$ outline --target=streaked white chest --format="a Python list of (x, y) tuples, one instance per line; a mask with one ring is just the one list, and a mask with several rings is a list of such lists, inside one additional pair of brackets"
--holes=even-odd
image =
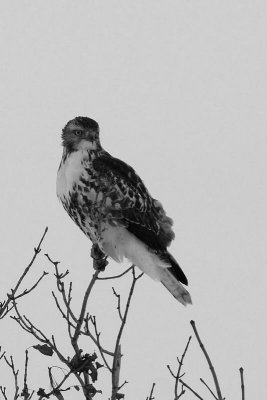
[(88, 153), (84, 151), (77, 151), (70, 154), (66, 159), (64, 163), (62, 163), (58, 171), (57, 176), (56, 191), (59, 198), (62, 202), (68, 196), (72, 190), (74, 185), (77, 183), (84, 172), (85, 163), (88, 161)]

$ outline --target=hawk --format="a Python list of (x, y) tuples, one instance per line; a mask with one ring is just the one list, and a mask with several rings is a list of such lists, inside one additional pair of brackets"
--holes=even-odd
[(102, 263), (96, 265), (105, 266), (107, 257), (111, 257), (114, 261), (121, 262), (125, 258), (138, 267), (145, 273), (155, 280), (160, 281), (176, 299), (184, 305), (191, 303), (190, 295), (183, 285), (188, 285), (187, 278), (174, 258), (167, 249), (174, 238), (172, 227), (173, 221), (166, 214), (160, 202), (152, 197), (149, 193), (143, 182), (130, 165), (112, 156), (102, 148), (99, 138), (99, 124), (91, 118), (79, 116), (68, 122), (62, 131), (63, 156), (57, 173), (57, 195), (70, 217), (93, 243), (92, 250), (93, 257), (101, 259)]

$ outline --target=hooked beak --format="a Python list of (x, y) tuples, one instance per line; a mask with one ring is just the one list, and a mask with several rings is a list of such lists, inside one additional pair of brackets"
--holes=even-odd
[(90, 130), (91, 131), (87, 131), (86, 134), (86, 139), (91, 142), (94, 142), (96, 140), (97, 136), (97, 132)]

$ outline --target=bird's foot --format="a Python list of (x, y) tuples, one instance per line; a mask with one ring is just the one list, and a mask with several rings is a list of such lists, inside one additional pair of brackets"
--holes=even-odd
[(92, 245), (91, 252), (91, 256), (92, 258), (97, 260), (100, 259), (104, 258), (105, 256), (104, 252), (102, 251), (97, 243), (95, 243)]
[(102, 251), (99, 247), (98, 244), (93, 244), (91, 250), (91, 256), (93, 259), (93, 268), (98, 271), (104, 271), (106, 266), (108, 265), (107, 257)]
[(102, 259), (96, 260), (95, 258), (93, 261), (93, 268), (97, 271), (101, 271), (102, 273), (105, 269), (105, 268), (108, 264), (107, 258), (106, 256)]

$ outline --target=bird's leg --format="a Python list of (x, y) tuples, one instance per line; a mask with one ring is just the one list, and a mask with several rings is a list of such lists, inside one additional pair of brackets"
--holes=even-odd
[(105, 257), (104, 251), (103, 253), (102, 251), (97, 243), (95, 243), (92, 245), (91, 252), (91, 257), (94, 259), (101, 259)]
[(104, 271), (106, 266), (108, 265), (107, 257), (102, 251), (99, 247), (97, 243), (95, 243), (92, 245), (91, 252), (91, 256), (93, 259), (93, 268), (96, 270), (100, 271)]

